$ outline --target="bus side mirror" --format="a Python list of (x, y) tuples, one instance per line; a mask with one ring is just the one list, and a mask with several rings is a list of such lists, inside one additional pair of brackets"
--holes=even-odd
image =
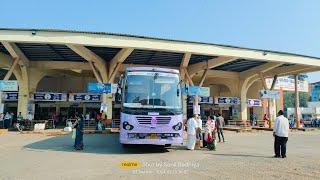
[(120, 93), (119, 90), (120, 90), (118, 87), (116, 94), (115, 95), (115, 99), (117, 103), (120, 103), (122, 99), (121, 91)]
[(123, 74), (121, 74), (118, 82), (118, 87), (122, 87), (123, 79)]

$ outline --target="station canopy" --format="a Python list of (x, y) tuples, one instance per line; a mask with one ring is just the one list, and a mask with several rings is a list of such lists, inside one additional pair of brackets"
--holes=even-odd
[(226, 61), (226, 63), (219, 63), (209, 67), (212, 70), (241, 73), (252, 69), (261, 67), (270, 63), (280, 63), (274, 68), (287, 68), (295, 66), (295, 72), (310, 72), (320, 70), (320, 59), (316, 57), (307, 56), (289, 53), (274, 51), (246, 48), (214, 44), (174, 40), (129, 35), (95, 32), (68, 31), (56, 30), (34, 29), (0, 29), (0, 53), (11, 55), (7, 48), (3, 45), (3, 42), (14, 43), (21, 51), (30, 62), (52, 61), (71, 62), (87, 62), (87, 60), (72, 49), (67, 45), (79, 45), (89, 50), (104, 60), (107, 64), (111, 62), (120, 51), (124, 48), (133, 48), (133, 50), (122, 63), (130, 65), (152, 65), (179, 68), (186, 53), (190, 53), (190, 57), (188, 61), (188, 66), (210, 61), (214, 63), (215, 59), (222, 57), (233, 57), (232, 61)]

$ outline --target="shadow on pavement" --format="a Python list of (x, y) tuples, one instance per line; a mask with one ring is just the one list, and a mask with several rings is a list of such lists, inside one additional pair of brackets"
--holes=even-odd
[(237, 157), (248, 157), (263, 158), (275, 158), (272, 156), (268, 156), (256, 155), (242, 154), (221, 154), (213, 153), (211, 154), (210, 152), (211, 155), (218, 156)]
[[(156, 153), (161, 153), (170, 152), (162, 146), (144, 145), (136, 145), (127, 147), (123, 147), (119, 142), (119, 134), (84, 134), (84, 149), (81, 153), (89, 153), (112, 154), (133, 154)], [(58, 136), (50, 138), (29, 144), (22, 147), (31, 150), (41, 150), (58, 151), (75, 152), (73, 149), (74, 139), (71, 138), (71, 135), (65, 135), (63, 136)]]

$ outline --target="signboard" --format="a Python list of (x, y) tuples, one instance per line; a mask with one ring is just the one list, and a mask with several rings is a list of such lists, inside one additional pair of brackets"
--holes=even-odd
[(277, 91), (265, 90), (261, 90), (260, 93), (261, 98), (264, 99), (279, 99), (280, 97), (280, 93)]
[(240, 104), (240, 99), (237, 97), (215, 97), (215, 104), (219, 104), (224, 105), (222, 104), (231, 105), (235, 105)]
[(262, 106), (262, 103), (260, 99), (249, 99), (248, 98), (247, 103), (250, 107), (258, 106), (258, 107)]
[[(286, 91), (294, 91), (295, 89), (295, 80), (291, 78), (285, 77), (278, 77), (274, 88), (276, 90), (280, 90), (281, 88)], [(307, 81), (298, 81), (298, 91), (305, 92), (309, 92), (309, 85)], [(266, 78), (267, 89), (268, 87), (270, 90), (273, 80), (273, 78)]]
[(69, 96), (69, 101), (72, 102), (100, 102), (101, 100), (101, 96), (100, 94), (96, 94), (80, 93), (70, 93)]
[(117, 84), (113, 84), (107, 83), (104, 84), (100, 83), (95, 83), (90, 82), (87, 86), (88, 92), (93, 93), (100, 93), (98, 94), (107, 93), (105, 94), (112, 93), (116, 93), (118, 86)]
[(59, 93), (43, 92), (37, 92), (35, 93), (34, 93), (32, 98), (30, 99), (33, 99), (35, 101), (67, 101), (67, 94), (63, 93)]
[[(199, 104), (213, 104), (213, 97), (199, 97)], [(194, 97), (195, 96), (191, 96), (189, 99), (189, 103), (193, 103)]]
[(206, 97), (209, 97), (210, 95), (210, 87), (205, 87), (193, 86), (189, 86), (188, 93), (188, 95), (194, 96), (195, 95)]
[(18, 93), (16, 92), (6, 92), (2, 93), (2, 100), (5, 101), (17, 101), (18, 99)]
[(0, 80), (0, 90), (3, 91), (18, 91), (18, 81), (14, 80), (10, 80), (6, 81)]

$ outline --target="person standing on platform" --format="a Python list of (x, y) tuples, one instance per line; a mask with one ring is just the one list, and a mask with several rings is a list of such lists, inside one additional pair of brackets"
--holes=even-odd
[(31, 128), (33, 117), (32, 113), (29, 111), (27, 117), (27, 122), (25, 122), (29, 125), (30, 125)]
[(196, 139), (201, 142), (202, 138), (203, 138), (202, 131), (202, 120), (200, 115), (198, 115), (196, 119), (197, 125), (197, 132)]
[(204, 136), (204, 143), (205, 141), (207, 146), (209, 150), (214, 150), (216, 149), (215, 144), (215, 133), (216, 129), (215, 124), (216, 126), (215, 117), (213, 116), (208, 116), (208, 119), (206, 123), (204, 131), (205, 131)]
[(17, 123), (22, 123), (23, 119), (24, 120), (22, 115), (20, 111), (19, 114), (17, 116)]
[(4, 118), (4, 128), (7, 129), (11, 126), (9, 125), (10, 123), (11, 116), (9, 112), (6, 112), (6, 114)]
[(188, 127), (187, 130), (188, 138), (187, 149), (190, 150), (194, 150), (196, 141), (196, 134), (198, 125), (196, 120), (198, 117), (198, 115), (196, 114), (191, 118), (189, 119), (187, 123)]
[(218, 116), (216, 122), (217, 131), (219, 142), (221, 142), (221, 138), (222, 136), (222, 141), (225, 142), (226, 142), (224, 136), (223, 132), (223, 128), (225, 124), (224, 119), (220, 113), (218, 113)]
[(0, 115), (1, 128), (4, 128), (5, 127), (4, 123), (5, 124), (4, 118), (4, 114), (2, 112)]
[(282, 158), (286, 158), (286, 145), (288, 140), (289, 128), (289, 122), (287, 118), (283, 116), (285, 115), (281, 109), (278, 113), (278, 117), (276, 118), (274, 127), (273, 131), (273, 135), (275, 139), (274, 142), (274, 148), (275, 158), (280, 158), (280, 154)]
[(83, 150), (84, 145), (83, 143), (84, 123), (84, 116), (82, 115), (79, 116), (81, 117), (77, 117), (76, 115), (77, 119), (73, 127), (74, 128), (76, 128), (76, 135), (75, 139), (74, 148), (76, 150)]
[(89, 121), (90, 119), (90, 113), (88, 113), (90, 112), (86, 113), (86, 117), (85, 120)]
[(268, 114), (264, 114), (263, 121), (264, 119), (264, 127), (269, 127), (269, 119), (267, 115)]

